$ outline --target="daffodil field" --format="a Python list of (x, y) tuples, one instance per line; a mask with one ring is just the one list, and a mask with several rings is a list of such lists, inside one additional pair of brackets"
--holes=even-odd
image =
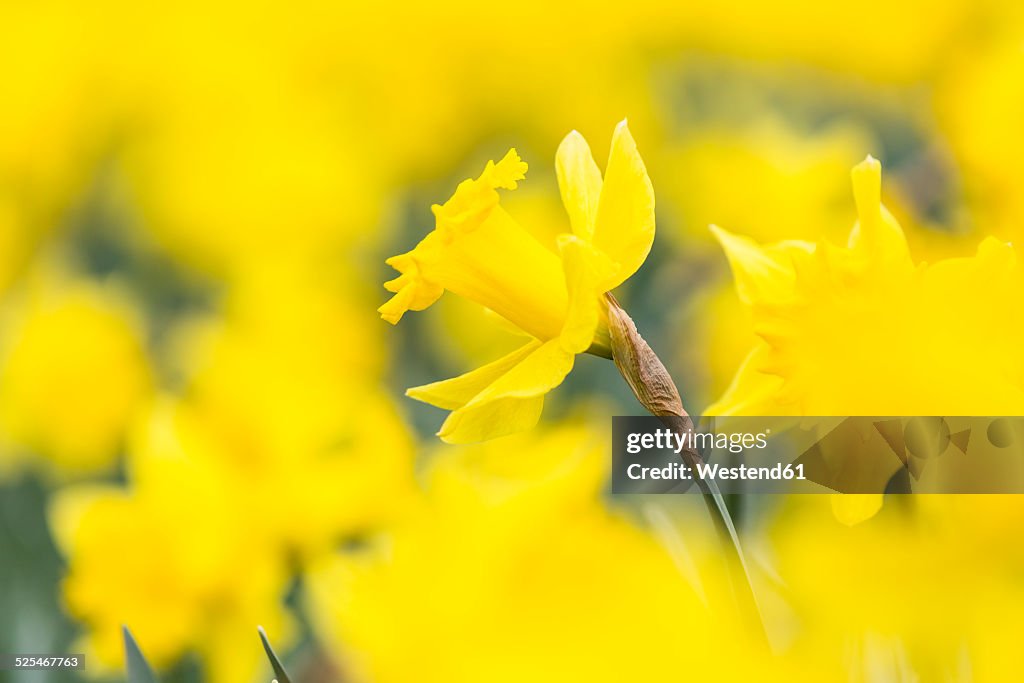
[[(236, 683), (577, 681), (1000, 682), (1024, 679), (1024, 495), (904, 494), (884, 471), (875, 493), (736, 495), (703, 483), (691, 496), (612, 493), (612, 416), (655, 415), (677, 431), (695, 416), (1022, 416), (1024, 405), (1024, 5), (1003, 0), (812, 3), (803, 0), (597, 3), (270, 3), (0, 2), (0, 682), (139, 681)], [(17, 670), (13, 658), (75, 654), (85, 665)]]

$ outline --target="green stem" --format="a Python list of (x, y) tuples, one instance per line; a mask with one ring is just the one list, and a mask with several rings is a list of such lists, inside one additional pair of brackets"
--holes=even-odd
[[(679, 433), (687, 433), (693, 429), (693, 423), (683, 406), (677, 387), (661, 361), (637, 331), (635, 324), (610, 293), (607, 297), (610, 346), (613, 360), (640, 403), (653, 415), (658, 417), (670, 428)], [(726, 559), (734, 595), (742, 611), (750, 616), (767, 644), (767, 637), (739, 537), (729, 511), (716, 482), (697, 477), (696, 481), (713, 522)], [(696, 449), (683, 449), (680, 455), (693, 472), (702, 459)]]
[[(767, 635), (763, 620), (753, 587), (748, 567), (739, 536), (723, 496), (716, 482), (698, 477), (696, 482), (706, 507), (714, 525), (718, 539), (725, 555), (731, 586), (742, 613), (749, 615), (755, 622), (760, 635), (767, 641)], [(680, 424), (681, 420), (692, 423), (688, 416), (661, 416), (663, 422), (678, 433), (688, 431)], [(692, 471), (696, 472), (696, 464), (702, 461), (698, 453), (685, 448), (680, 454), (686, 464)]]

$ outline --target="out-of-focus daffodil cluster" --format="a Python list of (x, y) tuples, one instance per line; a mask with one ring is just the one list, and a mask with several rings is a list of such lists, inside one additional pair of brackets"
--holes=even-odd
[[(327, 289), (309, 288), (299, 302), (286, 287), (286, 275), (276, 272), (277, 279), (258, 276), (235, 289), (222, 320), (187, 320), (174, 338), (175, 366), (192, 366), (179, 394), (157, 397), (151, 409), (138, 417), (126, 445), (128, 490), (118, 486), (79, 485), (57, 494), (52, 522), (60, 544), (73, 560), (64, 588), (68, 609), (91, 626), (85, 646), (102, 664), (115, 665), (120, 659), (120, 623), (131, 623), (133, 632), (158, 664), (169, 665), (191, 650), (200, 654), (209, 674), (217, 680), (250, 681), (263, 659), (257, 650), (228, 662), (220, 653), (239, 649), (256, 621), (277, 629), (281, 642), (289, 643), (283, 601), (295, 576), (306, 564), (350, 538), (373, 531), (400, 514), (414, 495), (410, 437), (390, 402), (370, 380), (381, 363), (371, 334), (359, 339), (350, 309)], [(132, 559), (111, 570), (110, 561), (127, 553)]]
[[(1018, 414), (1024, 402), (1019, 245), (1024, 233), (1024, 171), (1018, 121), (1024, 117), (1024, 12), (1010, 2), (710, 3), (640, 0), (625, 6), (523, 2), (500, 8), (461, 0), (376, 10), (310, 0), (284, 5), (185, 2), (155, 9), (114, 0), (87, 4), (62, 1), (0, 5), (0, 604), (18, 590), (17, 617), (0, 619), (0, 652), (36, 649), (23, 638), (52, 633), (54, 650), (83, 647), (91, 675), (122, 667), (120, 624), (127, 624), (161, 674), (242, 683), (269, 678), (252, 632), (258, 622), (309, 673), (333, 669), (354, 680), (670, 679), (685, 675), (744, 680), (1008, 680), (1017, 674), (1011, 617), (1022, 598), (1020, 550), (1011, 542), (1024, 509), (1014, 498), (860, 498), (754, 501), (738, 516), (770, 644), (760, 644), (726, 606), (729, 592), (701, 511), (687, 501), (609, 500), (603, 416), (638, 411), (608, 363), (583, 363), (580, 353), (608, 354), (608, 322), (598, 302), (612, 288), (665, 361), (691, 407), (726, 414)], [(542, 423), (537, 430), (472, 446), (437, 447), (432, 410), (399, 398), (404, 387), (416, 398), (452, 411), (440, 432), (447, 442), (479, 441)], [(400, 271), (390, 303), (378, 296), (384, 258), (420, 241), (432, 219), (434, 232), (390, 263)], [(373, 309), (391, 321), (432, 304), (437, 311), (386, 330)], [(602, 170), (582, 137), (575, 128), (610, 155)], [(849, 201), (849, 169), (871, 152), (885, 161), (858, 165)], [(22, 532), (46, 514), (51, 534)]]
[[(336, 652), (342, 664), (366, 680), (513, 681), (541, 674), (549, 680), (661, 678), (679, 670), (714, 677), (722, 659), (737, 659), (732, 675), (750, 677), (766, 662), (731, 614), (709, 609), (706, 594), (723, 587), (706, 585), (696, 576), (686, 576), (701, 556), (695, 548), (675, 547), (675, 553), (628, 518), (604, 508), (597, 494), (609, 469), (601, 434), (573, 423), (553, 431), (527, 434), (474, 446), (445, 449), (435, 457), (425, 478), (426, 495), (417, 511), (382, 544), (328, 560), (312, 573), (309, 605), (316, 624), (335, 641), (351, 643), (351, 650)], [(681, 647), (680, 641), (700, 641), (700, 647)], [(740, 636), (719, 638), (699, 635), (736, 633)], [(720, 577), (704, 576), (704, 582), (716, 582)], [(509, 458), (510, 447), (520, 456)]]
[(915, 496), (905, 505), (886, 505), (878, 515), (851, 527), (834, 518), (827, 496), (805, 496), (789, 500), (773, 522), (768, 538), (772, 549), (763, 559), (778, 580), (770, 590), (781, 600), (769, 620), (777, 620), (779, 633), (787, 633), (786, 651), (800, 654), (812, 667), (843, 660), (847, 676), (854, 680), (900, 680), (916, 677), (920, 680), (999, 680), (1018, 666), (1012, 662), (1016, 616), (1024, 595), (1019, 577), (1021, 555), (1005, 542), (1019, 526), (1024, 507), (1016, 496)]

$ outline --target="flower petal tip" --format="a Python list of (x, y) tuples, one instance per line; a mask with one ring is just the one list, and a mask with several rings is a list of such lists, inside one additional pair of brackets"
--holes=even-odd
[(855, 194), (866, 193), (878, 188), (880, 191), (882, 167), (880, 161), (868, 154), (865, 160), (856, 165), (851, 171), (851, 175), (854, 186)]
[(751, 239), (735, 234), (715, 224), (710, 224), (709, 229), (713, 236), (720, 245), (730, 259), (737, 255), (737, 252), (745, 247), (749, 248), (757, 245)]
[(395, 300), (399, 296), (397, 295), (376, 309), (382, 319), (392, 325), (397, 325), (400, 321), (407, 309), (396, 303)]
[(880, 219), (881, 201), (881, 163), (869, 154), (866, 159), (854, 167), (851, 172), (854, 198), (860, 221), (872, 223)]
[(493, 187), (511, 190), (515, 190), (519, 181), (523, 180), (528, 169), (528, 164), (521, 159), (515, 148), (511, 148), (507, 154), (496, 164), (491, 168), (491, 180)]

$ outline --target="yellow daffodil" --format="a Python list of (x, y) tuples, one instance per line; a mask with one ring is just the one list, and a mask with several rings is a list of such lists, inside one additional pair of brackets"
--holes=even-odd
[(975, 224), (982, 226), (987, 232), (1007, 239), (1020, 240), (1024, 230), (1024, 178), (1019, 161), (1024, 150), (1018, 130), (1024, 111), (1024, 51), (1021, 46), (1024, 35), (1024, 16), (1017, 12), (1014, 18), (1001, 18), (999, 31), (952, 63), (936, 86), (936, 112), (943, 136), (956, 160), (963, 187), (966, 213)]
[(29, 453), (62, 471), (79, 473), (103, 469), (113, 463), (128, 425), (150, 395), (152, 379), (138, 315), (123, 292), (113, 286), (46, 272), (32, 282), (25, 296), (12, 301), (0, 330), (0, 443), (0, 465), (18, 453)]
[(289, 580), (287, 561), (245, 504), (246, 494), (229, 462), (187, 407), (162, 401), (133, 436), (129, 459), (130, 489), (112, 485), (80, 485), (62, 490), (51, 506), (50, 519), (55, 538), (68, 559), (68, 572), (63, 584), (63, 599), (68, 612), (88, 626), (78, 644), (98, 671), (115, 671), (124, 664), (120, 625), (127, 624), (156, 668), (167, 668), (188, 651), (199, 654), (209, 680), (239, 683), (251, 682), (263, 662), (257, 649), (245, 647), (256, 624), (263, 623), (276, 632), (287, 633), (288, 618), (282, 602)]
[(452, 411), (438, 435), (450, 443), (479, 441), (529, 428), (539, 420), (545, 394), (560, 384), (573, 366), (575, 355), (587, 351), (608, 356), (608, 329), (601, 296), (631, 276), (645, 260), (655, 236), (653, 189), (625, 120), (615, 129), (604, 179), (583, 136), (573, 131), (563, 140), (557, 152), (556, 167), (562, 199), (569, 216), (569, 229), (558, 237), (556, 254), (517, 223), (500, 205), (497, 189), (514, 190), (528, 168), (513, 149), (499, 163), (489, 162), (479, 178), (462, 182), (447, 203), (433, 207), (437, 227), (411, 251), (387, 260), (401, 275), (384, 286), (396, 295), (379, 309), (383, 319), (396, 324), (407, 310), (425, 310), (447, 290), (485, 306), (533, 339), (511, 354), (457, 378), (410, 389), (409, 396)]
[(990, 237), (982, 242), (975, 256), (915, 265), (900, 226), (880, 203), (881, 166), (870, 157), (853, 170), (853, 187), (859, 218), (846, 247), (791, 241), (765, 247), (715, 228), (733, 269), (738, 293), (751, 312), (759, 341), (746, 359), (729, 390), (707, 412), (718, 414), (806, 415), (925, 415), (1018, 414), (1024, 407), (1024, 357), (1018, 352), (1024, 342), (1024, 280), (1014, 247)]
[[(155, 667), (166, 670), (188, 655), (200, 657), (207, 680), (249, 682), (265, 661), (258, 648), (249, 648), (256, 623), (268, 626), (281, 648), (290, 644), (283, 598), (297, 568), (336, 548), (339, 541), (381, 529), (416, 497), (411, 440), (393, 405), (377, 384), (381, 361), (373, 316), (360, 321), (340, 289), (323, 284), (311, 271), (277, 265), (238, 272), (222, 314), (191, 317), (169, 335), (166, 357), (181, 381), (180, 395), (159, 397), (138, 414), (126, 444), (126, 485), (80, 485), (62, 490), (51, 507), (51, 525), (68, 567), (62, 593), (68, 612), (82, 623), (82, 648), (96, 667), (122, 667), (121, 623), (129, 626)], [(79, 337), (91, 331), (79, 317), (73, 317)], [(42, 348), (64, 348), (56, 340)]]
[[(707, 607), (700, 593), (721, 578), (712, 562), (689, 546), (671, 549), (622, 514), (605, 508), (599, 496), (607, 466), (600, 439), (587, 427), (566, 426), (513, 436), (506, 442), (446, 448), (433, 459), (425, 477), (427, 490), (422, 506), (384, 538), (358, 552), (341, 553), (313, 569), (308, 576), (310, 620), (349, 680), (360, 681), (587, 681), (669, 680), (684, 670), (693, 676), (720, 677), (724, 661), (738, 679), (765, 673), (771, 665), (744, 636), (731, 613)], [(681, 634), (716, 633), (696, 653), (679, 649)], [(508, 458), (510, 447), (524, 457)]]
[[(853, 187), (859, 218), (846, 247), (791, 241), (764, 247), (715, 227), (733, 270), (738, 294), (750, 311), (759, 340), (742, 365), (728, 391), (705, 412), (722, 415), (928, 415), (1019, 414), (1024, 407), (1024, 360), (1018, 352), (1024, 342), (1024, 278), (1013, 246), (990, 237), (981, 243), (975, 257), (947, 259), (915, 266), (900, 226), (880, 202), (881, 165), (871, 157), (853, 169)], [(852, 525), (876, 514), (881, 504), (881, 495), (833, 497), (833, 508), (838, 519)], [(875, 474), (884, 485), (886, 470)]]
[[(223, 317), (193, 320), (176, 333), (176, 364), (188, 370), (185, 395), (179, 402), (195, 413), (196, 421), (218, 446), (218, 456), (235, 468), (233, 480), (244, 498), (250, 521), (269, 531), (273, 539), (301, 559), (332, 547), (337, 539), (379, 527), (405, 505), (415, 489), (413, 444), (391, 401), (379, 387), (378, 325), (354, 315), (349, 300), (307, 273), (297, 274), (288, 267), (258, 269), (236, 280)], [(342, 351), (333, 340), (347, 339)]]
[[(1016, 617), (1024, 605), (1019, 544), (1007, 543), (1019, 529), (1022, 508), (1016, 496), (914, 496), (914, 516), (894, 505), (865, 523), (850, 528), (830, 516), (828, 499), (822, 496), (803, 496), (788, 500), (771, 528), (773, 573), (778, 577), (773, 589), (782, 592), (788, 605), (789, 641), (782, 655), (818, 660), (836, 672), (818, 680), (1003, 680), (1012, 668)], [(837, 662), (844, 662), (848, 673), (838, 672)], [(951, 589), (950, 576), (956, 576), (955, 588)]]
[[(681, 217), (671, 235), (685, 240), (688, 248), (711, 242), (707, 229), (709, 222), (729, 226), (757, 240), (774, 240), (782, 238), (841, 238), (854, 214), (847, 201), (849, 169), (871, 145), (869, 131), (851, 122), (838, 123), (819, 130), (803, 129), (776, 115), (766, 114), (745, 125), (706, 124), (694, 127), (672, 150), (671, 174), (659, 194), (662, 201), (671, 201)], [(745, 201), (735, 201), (737, 188), (741, 188)]]

